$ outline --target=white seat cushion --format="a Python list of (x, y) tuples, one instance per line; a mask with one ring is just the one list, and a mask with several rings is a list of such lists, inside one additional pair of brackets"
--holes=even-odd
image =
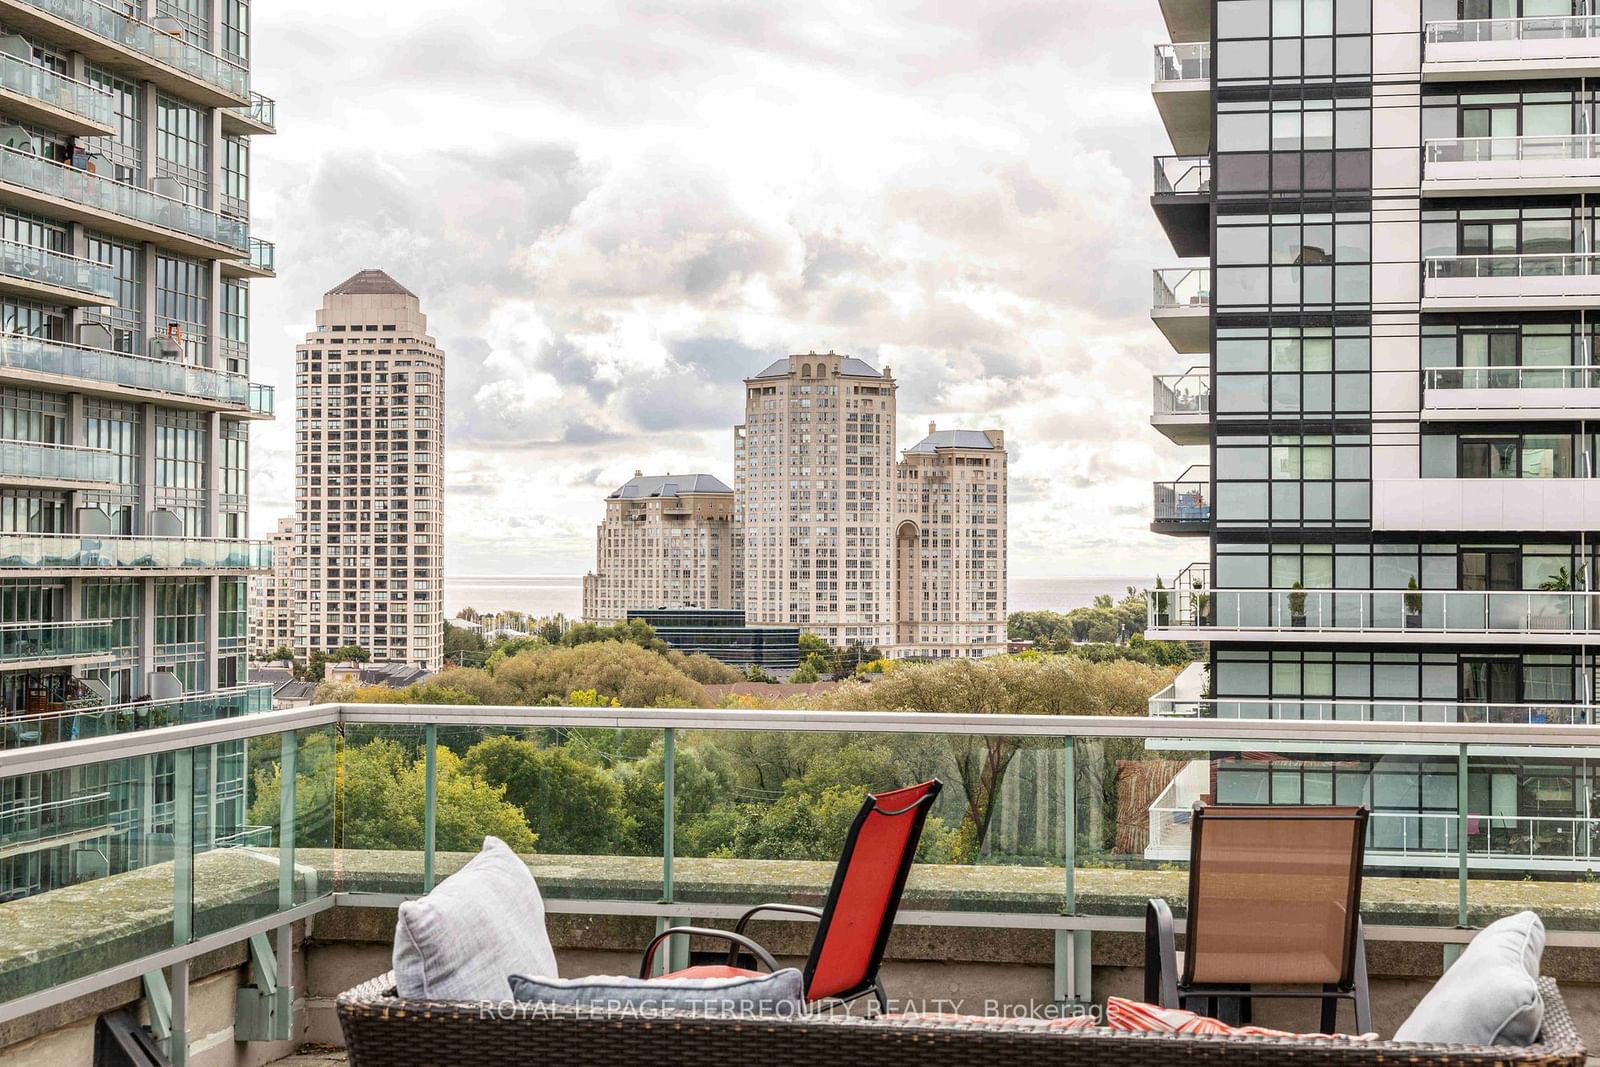
[(1536, 984), (1546, 935), (1541, 920), (1534, 912), (1526, 911), (1498, 920), (1480, 932), (1396, 1032), (1394, 1040), (1433, 1043), (1455, 1043), (1479, 1046), (1526, 1046), (1535, 1043), (1541, 1030), (1544, 1006)]
[(399, 997), (440, 1001), (505, 1001), (511, 999), (510, 974), (557, 977), (556, 963), (545, 925), (545, 909), (537, 884), (521, 859), (500, 838), (486, 837), (479, 854), (425, 897), (400, 904), (393, 951), (393, 968)]

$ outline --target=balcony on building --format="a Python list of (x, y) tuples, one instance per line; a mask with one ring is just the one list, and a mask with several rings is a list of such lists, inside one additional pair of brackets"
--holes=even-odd
[(176, 359), (157, 358), (23, 335), (4, 335), (0, 337), (0, 378), (12, 383), (48, 387), (120, 399), (135, 398), (159, 402), (165, 405), (200, 410), (219, 410), (242, 417), (271, 417), (272, 388), (252, 385), (243, 375), (180, 362)]
[(53, 161), (23, 149), (0, 145), (0, 202), (57, 219), (82, 223), (96, 230), (137, 241), (147, 241), (181, 253), (202, 258), (236, 260), (250, 251), (247, 223), (184, 201), (184, 187), (173, 178), (156, 178), (151, 189), (115, 180), (96, 172)]
[(1175, 590), (1164, 603), (1152, 597), (1146, 634), (1150, 640), (1315, 643), (1370, 643), (1390, 640), (1407, 644), (1564, 646), (1590, 643), (1600, 635), (1600, 593), (1580, 591), (1514, 590), (1486, 591), (1422, 589), (1328, 589), (1278, 588)]
[(120, 487), (119, 456), (110, 450), (22, 440), (0, 439), (0, 485), (83, 490), (113, 491)]
[(1155, 718), (1294, 721), (1325, 721), (1516, 724), (1537, 725), (1586, 725), (1600, 720), (1595, 706), (1572, 703), (1489, 703), (1458, 700), (1401, 697), (1343, 698), (1212, 697), (1181, 696), (1171, 685), (1149, 698), (1148, 714)]
[(0, 571), (24, 575), (100, 573), (137, 573), (206, 574), (267, 572), (271, 565), (271, 548), (268, 542), (226, 538), (142, 536), (111, 536), (57, 533), (0, 533)]
[(1423, 312), (1526, 311), (1600, 307), (1600, 256), (1582, 253), (1529, 253), (1437, 256), (1424, 260)]
[(1154, 532), (1182, 536), (1205, 536), (1210, 534), (1212, 516), (1211, 495), (1211, 468), (1204, 465), (1195, 465), (1188, 468), (1177, 481), (1154, 483), (1154, 512), (1150, 529)]
[(1209, 154), (1213, 108), (1211, 47), (1208, 42), (1161, 43), (1155, 46), (1153, 95), (1175, 153), (1182, 156), (1196, 156)]
[(1467, 137), (1428, 140), (1425, 146), (1422, 191), (1425, 196), (1474, 196), (1582, 193), (1600, 191), (1600, 137), (1591, 134), (1502, 137)]
[(1197, 366), (1180, 375), (1158, 375), (1153, 378), (1153, 405), (1151, 425), (1174, 443), (1182, 445), (1206, 444), (1210, 438), (1210, 368)]
[(0, 291), (71, 307), (113, 307), (116, 302), (116, 279), (111, 265), (36, 246), (0, 239)]
[(108, 90), (77, 80), (33, 62), (30, 45), (22, 36), (12, 34), (0, 36), (0, 103), (7, 114), (18, 120), (63, 134), (86, 137), (113, 136), (117, 133), (115, 97)]
[[(63, 741), (129, 734), (169, 726), (228, 719), (273, 710), (273, 686), (260, 683), (179, 697), (110, 704), (98, 699), (47, 702), (45, 708), (9, 716), (0, 712), (0, 750), (29, 747)], [(106, 646), (110, 649), (110, 622), (100, 621), (72, 625), (99, 626), (106, 628)]]
[(1553, 15), (1547, 16), (1436, 21), (1428, 22), (1424, 30), (1423, 79), (1433, 81), (1460, 81), (1592, 77), (1600, 75), (1600, 17), (1593, 15)]
[(1212, 13), (1213, 0), (1159, 0), (1159, 4), (1168, 33), (1168, 39), (1175, 42), (1209, 41), (1211, 37)]
[(152, 82), (159, 88), (201, 106), (225, 108), (250, 105), (248, 69), (184, 40), (182, 23), (169, 16), (158, 16), (151, 22), (144, 21), (126, 4), (102, 4), (92, 0), (0, 0), (0, 19), (10, 30), (63, 49), (81, 53), (91, 62), (138, 80)]
[(1208, 157), (1160, 156), (1155, 159), (1155, 176), (1152, 206), (1177, 255), (1187, 258), (1209, 257), (1211, 248), (1211, 214), (1212, 192), (1211, 164)]
[(1600, 367), (1590, 366), (1527, 366), (1440, 367), (1423, 370), (1422, 420), (1426, 421), (1502, 421), (1600, 419)]
[(223, 275), (230, 277), (271, 278), (276, 276), (275, 259), (275, 244), (252, 236), (249, 240), (249, 251), (247, 255), (234, 259), (224, 259), (221, 264)]
[(1153, 289), (1152, 320), (1179, 354), (1209, 353), (1211, 342), (1211, 272), (1209, 268), (1180, 268), (1157, 269), (1153, 273)]
[(0, 625), (0, 672), (19, 670), (40, 670), (55, 667), (102, 665), (111, 662), (113, 655), (113, 623), (103, 620), (17, 623)]
[(276, 133), (276, 101), (252, 90), (249, 95), (250, 103), (246, 106), (225, 108), (221, 111), (223, 132), (228, 135), (264, 135)]

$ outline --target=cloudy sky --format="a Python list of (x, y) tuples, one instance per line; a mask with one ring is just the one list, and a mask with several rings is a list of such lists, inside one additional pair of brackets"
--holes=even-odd
[(1170, 574), (1194, 549), (1148, 533), (1151, 480), (1175, 478), (1193, 458), (1149, 429), (1150, 375), (1184, 369), (1149, 321), (1150, 269), (1174, 259), (1148, 207), (1152, 156), (1162, 150), (1161, 128), (1149, 95), (1151, 45), (1163, 36), (1156, 0), (883, 0), (785, 5), (766, 0), (475, 0), (277, 0), (256, 10), (254, 84), (278, 102), (279, 135), (255, 141), (252, 229), (277, 243), (280, 278), (254, 286), (253, 377), (278, 386), (280, 421), (255, 430), (253, 516), (258, 535), (293, 509), (293, 346), (310, 326), (321, 294), (357, 269), (380, 266), (417, 293), (448, 359), (447, 574), (576, 574), (590, 568), (602, 497), (634, 472), (711, 472), (732, 483), (731, 428), (742, 416), (741, 379), (784, 352), (837, 350), (891, 366), (899, 382), (900, 447), (914, 444), (928, 424), (1005, 429), (1011, 456), (1011, 565), (1014, 576)]

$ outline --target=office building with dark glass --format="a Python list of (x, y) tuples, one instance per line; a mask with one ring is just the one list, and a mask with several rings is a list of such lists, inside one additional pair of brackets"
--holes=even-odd
[[(1153, 529), (1194, 540), (1196, 561), (1152, 598), (1152, 638), (1207, 642), (1208, 688), (1194, 670), (1152, 702), (1152, 713), (1229, 717), (1541, 723), (1591, 721), (1598, 555), (1600, 368), (1594, 358), (1600, 275), (1593, 193), (1600, 191), (1595, 74), (1600, 72), (1600, 21), (1564, 0), (1160, 0), (1172, 41), (1157, 46), (1154, 93), (1173, 151), (1156, 159), (1153, 207), (1181, 262), (1155, 271), (1153, 321), (1174, 349), (1172, 372), (1155, 380), (1153, 426), (1195, 456), (1155, 488)], [(1474, 753), (1462, 784), (1456, 756), (1297, 752), (1279, 762), (1258, 753), (1214, 753), (1179, 772), (1152, 810), (1151, 859), (1185, 855), (1190, 802), (1365, 803), (1373, 809), (1368, 860), (1400, 870), (1452, 866), (1462, 828), (1475, 869), (1585, 871), (1600, 857), (1600, 785), (1590, 753), (1550, 762), (1510, 750)]]
[(767, 671), (793, 672), (799, 665), (799, 626), (747, 625), (745, 611), (734, 609), (663, 608), (659, 609), (628, 609), (625, 619), (646, 621), (672, 650), (688, 654), (704, 654), (727, 665), (743, 668), (755, 666)]

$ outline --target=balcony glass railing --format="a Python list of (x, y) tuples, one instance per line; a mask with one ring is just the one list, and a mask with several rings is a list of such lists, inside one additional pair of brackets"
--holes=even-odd
[(107, 449), (94, 449), (57, 444), (16, 440), (0, 439), (0, 476), (65, 482), (114, 483), (119, 481), (120, 468), (117, 454)]
[(249, 391), (248, 408), (253, 413), (268, 415), (273, 414), (275, 409), (275, 387), (268, 385), (256, 383), (249, 383)]
[(264, 126), (275, 128), (275, 100), (256, 92), (250, 91), (250, 102), (248, 106), (229, 109)]
[[(1596, 916), (1571, 902), (1600, 839), (1584, 800), (1595, 786), (1600, 726), (1347, 721), (1275, 722), (1062, 715), (697, 710), (689, 732), (681, 709), (359, 705), (317, 706), (166, 727), (138, 737), (80, 735), (72, 745), (36, 743), (0, 751), (0, 836), (13, 852), (37, 851), (70, 833), (81, 843), (80, 862), (52, 864), (42, 883), (17, 880), (0, 899), (0, 1003), (29, 996), (28, 1011), (92, 992), (271, 927), (351, 903), (376, 907), (428, 891), (463, 864), (491, 831), (524, 854), (553, 912), (639, 915), (642, 922), (697, 907), (729, 912), (745, 902), (825, 893), (848, 819), (792, 846), (777, 817), (817, 806), (801, 789), (753, 790), (751, 746), (820, 772), (855, 745), (902, 784), (936, 772), (946, 785), (931, 813), (898, 920), (904, 926), (1058, 930), (1069, 945), (1081, 930), (1140, 937), (1146, 898), (1184, 899), (1191, 800), (1364, 804), (1386, 813), (1371, 824), (1361, 906), (1370, 939), (1458, 943), (1495, 918), (1527, 908), (1559, 917), (1551, 937), (1592, 938)], [(504, 762), (581, 754), (596, 784), (643, 783), (624, 807), (597, 807), (580, 826), (538, 800), (537, 783), (479, 787), (472, 747)], [(690, 805), (663, 801), (689, 764), (720, 767)], [(747, 826), (787, 851), (770, 861), (725, 844)], [(1525, 766), (1566, 791), (1488, 787)], [(191, 806), (147, 802), (160, 794), (205, 797), (207, 818), (190, 820)], [(471, 811), (449, 802), (470, 787), (487, 799)], [(1514, 870), (1514, 880), (1480, 881), (1483, 871)]]
[(74, 345), (46, 339), (20, 335), (0, 335), (0, 368), (50, 374), (85, 379), (109, 385), (168, 393), (189, 398), (243, 405), (247, 403), (250, 382), (242, 375), (160, 359)]
[[(234, 688), (203, 694), (174, 698), (31, 713), (22, 712), (0, 713), (0, 749), (24, 747), (95, 737), (126, 734), (173, 725), (204, 722), (271, 711), (273, 686), (262, 684)], [(110, 623), (99, 623), (107, 628), (109, 634)]]
[(1565, 162), (1600, 158), (1600, 137), (1592, 134), (1573, 135), (1431, 139), (1425, 145), (1427, 163), (1471, 163), (1545, 161)]
[(1500, 18), (1429, 21), (1424, 29), (1427, 44), (1476, 43), (1568, 40), (1600, 37), (1600, 17), (1592, 15), (1565, 15), (1518, 18)]
[(232, 95), (243, 98), (249, 93), (249, 73), (245, 68), (189, 43), (180, 36), (167, 33), (133, 16), (128, 8), (117, 9), (89, 0), (25, 0), (28, 4), (155, 61), (187, 74)]
[(1196, 367), (1181, 375), (1164, 375), (1154, 376), (1153, 414), (1157, 416), (1170, 415), (1199, 415), (1208, 414), (1210, 409), (1210, 377), (1208, 368)]
[(1161, 156), (1154, 159), (1155, 171), (1154, 190), (1156, 195), (1191, 195), (1199, 197), (1208, 196), (1212, 190), (1211, 167), (1209, 157)]
[(271, 242), (251, 237), (249, 254), (245, 259), (246, 264), (258, 270), (275, 271), (275, 245)]
[(1193, 466), (1177, 481), (1154, 483), (1154, 517), (1157, 522), (1180, 525), (1191, 524), (1201, 527), (1210, 523), (1212, 510), (1210, 499), (1211, 485), (1210, 468), (1206, 466)]
[(267, 542), (214, 538), (160, 537), (0, 533), (0, 570), (142, 570), (255, 571), (271, 569), (271, 545)]
[(114, 269), (109, 265), (30, 245), (9, 241), (0, 241), (0, 275), (17, 279), (69, 289), (107, 299), (114, 299), (116, 295), (116, 280)]
[(1474, 279), (1589, 276), (1600, 272), (1600, 255), (1585, 253), (1529, 253), (1525, 254), (1489, 254), (1428, 257), (1425, 261), (1426, 278), (1434, 279)]
[(247, 251), (249, 247), (246, 222), (127, 183), (120, 182), (9, 147), (0, 147), (0, 181), (101, 211), (112, 213), (148, 226)]
[(112, 650), (112, 623), (92, 620), (8, 624), (0, 625), (0, 671), (42, 660), (56, 660), (109, 654)]
[(1256, 697), (1178, 698), (1162, 693), (1149, 700), (1149, 713), (1152, 717), (1304, 721), (1406, 722), (1581, 725), (1599, 721), (1595, 707), (1569, 703), (1489, 703), (1398, 698), (1365, 699), (1293, 697), (1277, 699)]
[(116, 122), (116, 104), (114, 96), (108, 91), (88, 83), (75, 80), (57, 72), (8, 53), (0, 53), (0, 87), (71, 113), (93, 122), (109, 126)]
[(1429, 390), (1493, 389), (1600, 389), (1600, 367), (1584, 366), (1491, 366), (1487, 367), (1464, 367), (1430, 368), (1424, 372), (1425, 388)]
[(1208, 308), (1211, 300), (1211, 272), (1209, 268), (1167, 268), (1154, 271), (1153, 308), (1160, 310), (1168, 310), (1190, 308)]
[(1157, 83), (1179, 81), (1211, 80), (1211, 48), (1209, 43), (1158, 43), (1154, 49), (1154, 79)]
[[(1600, 630), (1600, 592), (1509, 591), (1314, 589), (1225, 589), (1190, 593), (1193, 617), (1189, 624), (1220, 630), (1296, 630), (1387, 633), (1434, 633), (1529, 635), (1544, 634), (1586, 634)], [(1152, 628), (1179, 624), (1176, 620), (1159, 622), (1155, 605), (1149, 607)]]

